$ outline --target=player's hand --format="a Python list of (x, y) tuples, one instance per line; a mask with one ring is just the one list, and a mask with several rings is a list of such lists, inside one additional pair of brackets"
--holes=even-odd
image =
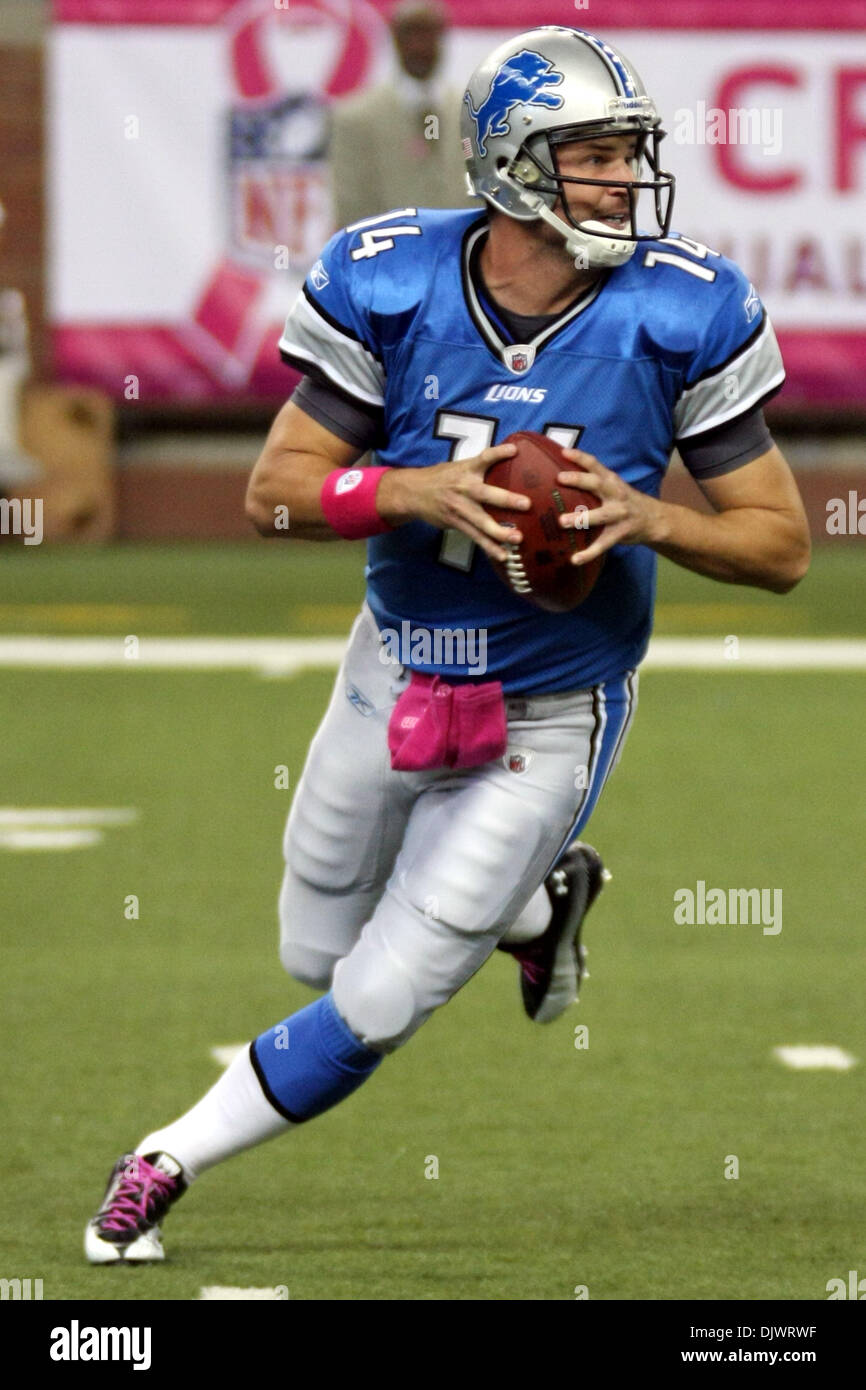
[(486, 484), (483, 475), (497, 461), (511, 456), (517, 451), (514, 444), (503, 444), (485, 449), (480, 455), (465, 460), (451, 461), (424, 468), (394, 468), (382, 478), (377, 495), (377, 508), (384, 519), (393, 525), (412, 520), (422, 520), (442, 529), (454, 528), (467, 535), (490, 556), (503, 561), (508, 557), (502, 542), (522, 540), (519, 528), (500, 525), (485, 509), (486, 504), (520, 511), (529, 509), (531, 502), (524, 495)]
[(585, 549), (572, 557), (572, 563), (579, 565), (588, 563), (617, 544), (648, 544), (652, 541), (655, 522), (660, 504), (656, 499), (633, 488), (591, 454), (575, 449), (565, 449), (562, 455), (576, 466), (574, 471), (561, 471), (557, 479), (563, 485), (580, 488), (597, 496), (599, 505), (591, 510), (563, 514), (560, 518), (560, 526), (585, 529), (596, 526), (604, 526), (604, 531)]

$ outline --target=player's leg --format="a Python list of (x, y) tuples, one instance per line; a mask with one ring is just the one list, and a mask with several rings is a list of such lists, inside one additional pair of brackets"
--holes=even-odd
[(419, 774), (418, 786), (424, 787), (411, 812), (407, 834), (386, 892), (358, 941), (335, 973), (334, 990), (256, 1038), (198, 1104), (167, 1129), (152, 1133), (115, 1167), (102, 1208), (86, 1230), (85, 1247), (89, 1260), (102, 1263), (162, 1258), (158, 1221), (189, 1183), (207, 1167), (317, 1115), (348, 1096), (377, 1068), (384, 1053), (401, 1044), (482, 965), (505, 929), (526, 904), (574, 830), (585, 796), (575, 788), (575, 767), (589, 767), (591, 787), (613, 756), (596, 704), (589, 695), (572, 700), (541, 697), (521, 734), (528, 756), (460, 774)]
[[(102, 1205), (85, 1230), (84, 1252), (91, 1263), (132, 1263), (163, 1259), (159, 1225), (168, 1209), (206, 1168), (288, 1131), (347, 1097), (376, 1069), (383, 1057), (352, 1035), (328, 993), (275, 1026), (240, 1053), (202, 1099), (175, 1122), (151, 1134), (114, 1166)], [(257, 1044), (267, 1055), (286, 1060), (278, 1090), (283, 1102), (276, 1103), (256, 1055)]]
[(598, 852), (590, 845), (574, 840), (560, 858), (533, 902), (532, 921), (527, 923), (528, 913), (524, 913), (516, 926), (499, 944), (499, 949), (515, 957), (520, 967), (519, 979), (523, 1006), (529, 1018), (538, 1023), (552, 1022), (578, 1000), (581, 983), (588, 975), (586, 967), (586, 948), (582, 943), (582, 931), (586, 916), (604, 885), (611, 877)]
[(344, 1099), (378, 1067), (384, 1053), (401, 1044), (478, 969), (494, 947), (506, 924), (522, 910), (568, 835), (581, 797), (574, 789), (573, 765), (588, 758), (595, 724), (588, 698), (555, 721), (540, 721), (524, 735), (531, 755), (522, 780), (499, 764), (469, 772), (417, 774), (416, 788), (423, 788), (413, 808), (406, 837), (385, 894), (358, 942), (336, 971), (334, 990), (257, 1037), (196, 1106), (171, 1125), (150, 1135), (116, 1166), (101, 1210), (87, 1228), (85, 1247), (89, 1260), (102, 1263), (163, 1258), (157, 1223), (189, 1183), (209, 1166), (306, 1121)]
[[(292, 807), (284, 843), (286, 871), (280, 896), (281, 958), (285, 967), (302, 982), (327, 990), (335, 962), (351, 950), (382, 893), (398, 849), (412, 799), (402, 778), (391, 771), (387, 745), (387, 721), (394, 702), (395, 667), (379, 660), (380, 645), (374, 621), (366, 608), (355, 623), (327, 713), (313, 742)], [(86, 1251), (92, 1262), (143, 1261), (163, 1258), (157, 1222), (191, 1182), (210, 1165), (285, 1131), (343, 1097), (372, 1071), (380, 1058), (353, 1039), (329, 1003), (318, 1001), (272, 1030), (274, 1048), (288, 1050), (291, 1024), (293, 1062), (309, 1051), (315, 1062), (307, 1067), (290, 1115), (276, 1109), (264, 1093), (250, 1050), (245, 1048), (210, 1091), (175, 1122), (146, 1136), (134, 1152), (123, 1155), (113, 1169), (101, 1210), (86, 1229)]]
[(387, 723), (395, 701), (397, 668), (380, 660), (382, 649), (374, 619), (366, 606), (353, 627), (344, 661), (336, 679), (328, 710), (311, 744), (288, 819), (283, 844), (285, 871), (279, 897), (280, 959), (287, 972), (301, 982), (319, 990), (329, 989), (335, 964), (351, 950), (381, 896), (402, 839), (413, 796), (403, 776), (391, 770), (387, 741)]
[[(417, 792), (394, 869), (383, 896), (352, 950), (336, 965), (331, 992), (309, 1009), (328, 1009), (328, 1027), (343, 1025), (345, 1095), (373, 1070), (380, 1056), (403, 1044), (440, 1005), (446, 1002), (483, 964), (509, 924), (519, 915), (577, 828), (583, 808), (588, 814), (614, 758), (626, 720), (625, 697), (599, 690), (575, 696), (544, 696), (528, 701), (517, 732), (526, 756), (459, 772), (420, 773), (405, 779)], [(286, 1045), (298, 1023), (297, 1015), (256, 1039), (249, 1049), (254, 1070), (275, 1112), (291, 1122), (317, 1114), (341, 1096), (308, 1072), (308, 1057), (300, 1047)], [(589, 787), (574, 774), (580, 765), (589, 768)]]
[(517, 958), (520, 968), (521, 995), (527, 1016), (539, 1023), (551, 1022), (577, 999), (582, 979), (586, 976), (586, 950), (581, 941), (583, 921), (609, 876), (596, 850), (577, 839), (590, 818), (604, 786), (620, 758), (637, 707), (638, 675), (631, 672), (624, 683), (610, 683), (596, 692), (599, 734), (596, 740), (598, 755), (594, 771), (589, 766), (575, 768), (576, 780), (586, 789), (570, 842), (523, 913), (506, 932), (499, 946)]
[[(342, 1098), (344, 1081), (353, 1090), (384, 1053), (403, 1041), (483, 963), (509, 923), (525, 906), (570, 833), (583, 793), (574, 787), (575, 762), (592, 760), (591, 744), (598, 725), (589, 696), (558, 699), (556, 721), (548, 718), (549, 696), (534, 702), (540, 714), (520, 725), (520, 737), (529, 750), (525, 769), (517, 776), (504, 763), (467, 771), (403, 774), (408, 795), (415, 799), (389, 884), (353, 948), (336, 967), (333, 992), (256, 1039), (196, 1108), (138, 1146), (140, 1155), (164, 1151), (173, 1155), (191, 1178), (212, 1164), (281, 1130), (274, 1117), (296, 1124)], [(333, 1067), (318, 1073), (304, 1050), (318, 1040), (326, 1062), (334, 1046)], [(270, 1112), (260, 1104), (262, 1088), (272, 1105)], [(322, 894), (315, 904), (319, 912), (329, 908)], [(375, 1012), (375, 1027), (366, 1012), (368, 1001)]]

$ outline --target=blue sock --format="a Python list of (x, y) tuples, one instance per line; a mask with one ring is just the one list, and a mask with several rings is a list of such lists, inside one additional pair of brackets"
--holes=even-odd
[(320, 1114), (353, 1092), (379, 1065), (383, 1055), (367, 1048), (350, 1030), (335, 1008), (331, 994), (327, 994), (253, 1040), (250, 1051), (252, 1064), (265, 1095), (277, 1111), (290, 1121), (298, 1123)]

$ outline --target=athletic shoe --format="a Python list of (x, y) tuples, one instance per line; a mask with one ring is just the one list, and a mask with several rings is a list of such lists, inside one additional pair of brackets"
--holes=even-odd
[(569, 1005), (577, 1001), (581, 982), (588, 974), (585, 967), (586, 949), (581, 943), (581, 928), (586, 915), (610, 875), (595, 849), (577, 841), (568, 848), (544, 882), (551, 906), (551, 920), (544, 933), (535, 939), (513, 946), (502, 944), (501, 948), (517, 958), (521, 971), (521, 990), (524, 1007), (528, 1017), (538, 1023), (548, 1023), (560, 1016)]
[(111, 1173), (102, 1206), (86, 1228), (84, 1245), (86, 1257), (92, 1264), (139, 1263), (164, 1260), (159, 1223), (169, 1208), (186, 1189), (181, 1166), (166, 1153), (153, 1153), (146, 1156), (128, 1153), (120, 1158)]

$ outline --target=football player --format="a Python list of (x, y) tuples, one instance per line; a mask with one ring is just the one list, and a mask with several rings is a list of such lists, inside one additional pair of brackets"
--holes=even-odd
[[(305, 379), (277, 416), (249, 484), (248, 512), (262, 534), (310, 539), (369, 538), (367, 596), (289, 815), (280, 906), (282, 964), (294, 977), (324, 992), (312, 1003), (254, 1039), (197, 1105), (118, 1160), (101, 1210), (86, 1229), (86, 1254), (95, 1263), (162, 1259), (159, 1222), (170, 1205), (208, 1166), (312, 1119), (353, 1092), (503, 945), (519, 956), (526, 1010), (541, 1022), (557, 1016), (575, 996), (581, 971), (580, 924), (603, 879), (600, 858), (577, 840), (622, 749), (635, 708), (637, 673), (650, 633), (658, 554), (712, 578), (787, 592), (808, 565), (809, 537), (796, 483), (766, 427), (761, 408), (785, 379), (776, 339), (758, 295), (736, 266), (711, 249), (669, 231), (674, 178), (661, 167), (661, 119), (632, 64), (585, 31), (545, 26), (498, 47), (472, 75), (463, 104), (463, 145), (470, 181), (484, 205), (467, 211), (392, 210), (340, 231), (326, 246), (289, 315), (279, 348)], [(544, 432), (566, 448), (560, 482), (593, 492), (598, 504), (582, 521), (604, 527), (574, 563), (606, 555), (601, 575), (585, 603), (569, 613), (543, 613), (502, 584), (488, 561), (519, 540), (523, 496), (484, 483), (486, 469), (514, 450), (500, 441), (518, 429)], [(674, 445), (713, 508), (709, 514), (658, 500)], [(494, 522), (488, 503), (514, 511), (512, 525)], [(292, 523), (288, 534), (275, 523), (286, 506)], [(372, 447), (375, 463), (357, 466)]]

